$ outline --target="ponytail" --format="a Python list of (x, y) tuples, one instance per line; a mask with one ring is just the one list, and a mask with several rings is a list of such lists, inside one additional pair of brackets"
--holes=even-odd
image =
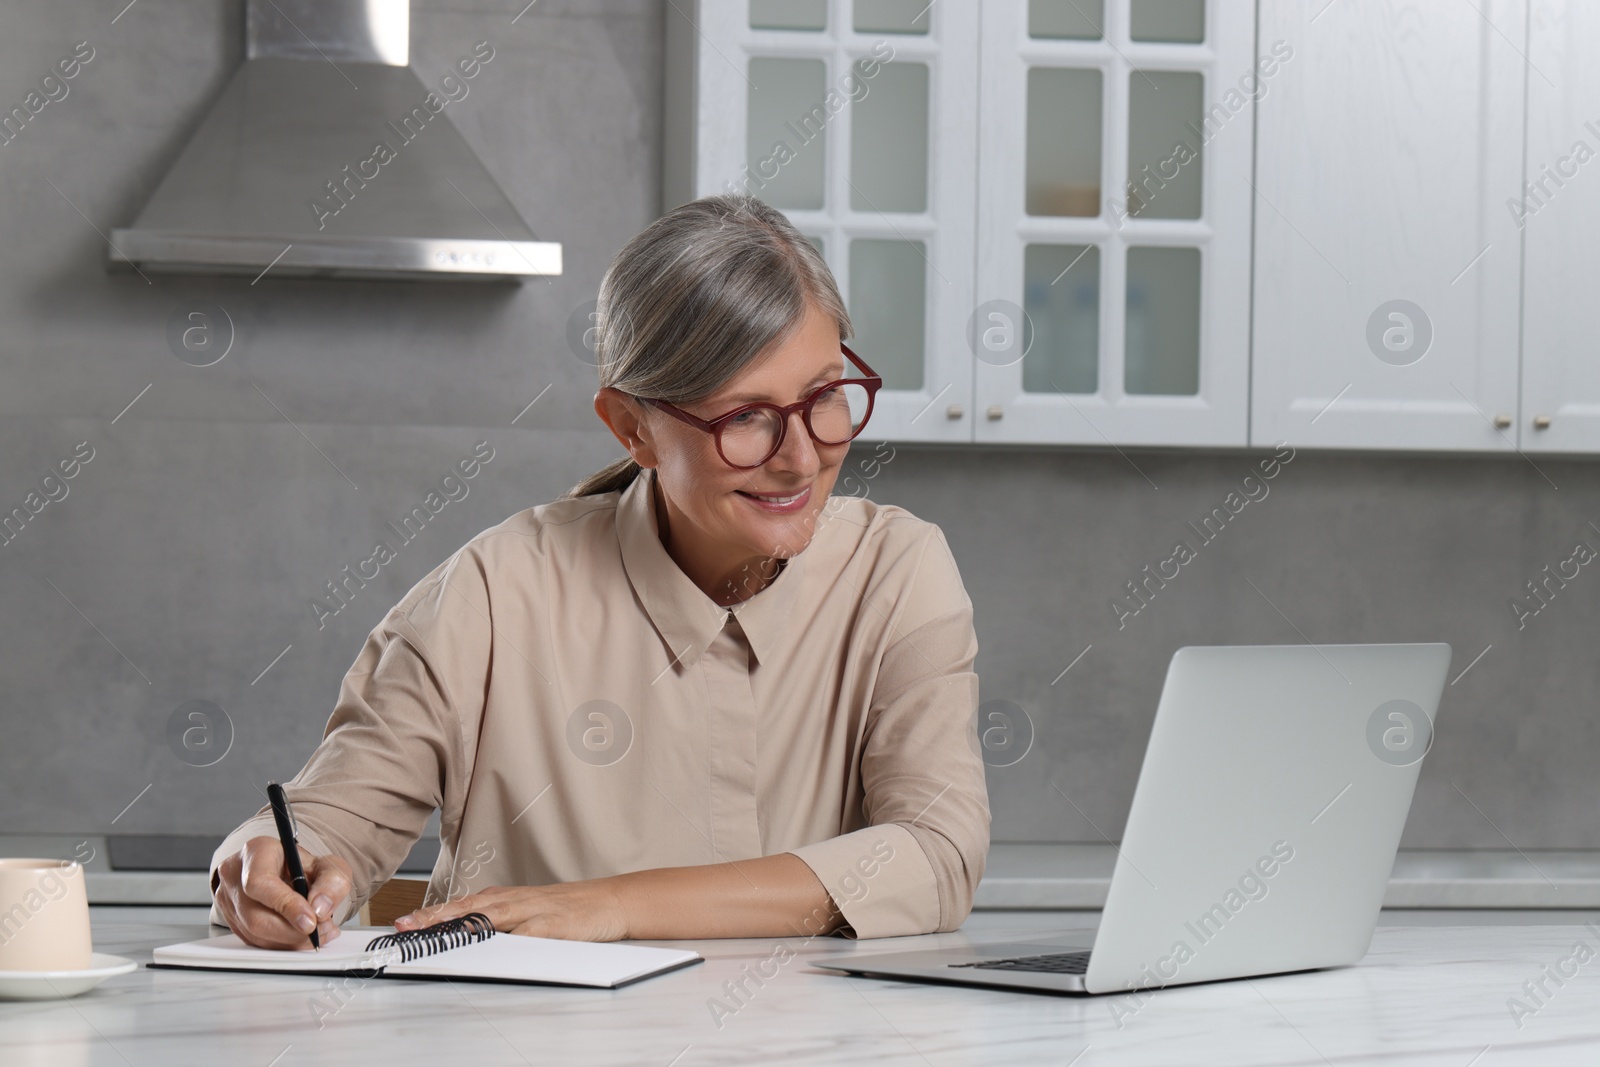
[(631, 457), (625, 457), (593, 473), (581, 481), (565, 494), (565, 498), (571, 498), (603, 494), (608, 492), (624, 490), (636, 480), (643, 468)]

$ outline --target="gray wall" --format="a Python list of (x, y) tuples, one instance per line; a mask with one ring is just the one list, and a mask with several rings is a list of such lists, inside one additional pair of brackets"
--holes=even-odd
[[(14, 104), (80, 39), (98, 55), (0, 156), (0, 511), (16, 506), (82, 440), (95, 457), (0, 555), (0, 811), (10, 832), (223, 832), (256, 807), (264, 780), (294, 774), (318, 739), (342, 678), (370, 627), (420, 577), (473, 533), (557, 494), (621, 451), (590, 410), (595, 372), (567, 349), (566, 321), (593, 293), (612, 252), (660, 212), (662, 10), (660, 0), (543, 0), (511, 26), (518, 4), (487, 0), (415, 0), (412, 63), (427, 78), (488, 37), (498, 54), (450, 115), (542, 238), (563, 242), (567, 273), (517, 289), (376, 283), (221, 280), (106, 274), (101, 232), (128, 223), (242, 56), (236, 0), (142, 0), (121, 15), (103, 0), (20, 0), (0, 11), (0, 104)], [(1520, 631), (1508, 603), (1543, 566), (1567, 559), (1580, 536), (1600, 547), (1600, 473), (1590, 461), (1298, 454), (1277, 479), (1120, 631), (1107, 603), (1238, 485), (1260, 454), (900, 447), (870, 492), (944, 526), (976, 606), (983, 696), (1023, 707), (1037, 735), (1021, 762), (989, 771), (997, 840), (1098, 840), (1121, 832), (1168, 655), (1186, 643), (1444, 639), (1456, 648), (1452, 679), (1489, 644), (1493, 648), (1448, 691), (1405, 841), (1412, 847), (1599, 847), (1594, 641), (1600, 578), (1584, 571)], [(308, 603), (485, 438), (496, 457), (347, 607), (320, 629)], [(167, 350), (167, 317), (196, 298), (223, 305), (236, 323), (235, 348), (215, 367), (191, 368)], [(166, 739), (173, 710), (191, 699), (215, 702), (233, 723), (232, 749), (207, 768), (183, 763)]]

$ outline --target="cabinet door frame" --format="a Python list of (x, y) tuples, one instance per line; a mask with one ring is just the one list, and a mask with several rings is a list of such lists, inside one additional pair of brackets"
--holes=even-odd
[[(856, 33), (850, 23), (852, 0), (829, 0), (825, 32), (750, 29), (748, 0), (678, 0), (694, 19), (687, 27), (681, 12), (668, 10), (668, 63), (689, 63), (693, 74), (693, 103), (669, 96), (669, 108), (692, 115), (691, 128), (676, 130), (676, 139), (693, 146), (685, 159), (668, 157), (668, 200), (687, 195), (687, 199), (745, 188), (748, 66), (751, 56), (821, 59), (825, 64), (825, 87), (837, 89), (854, 60), (872, 55), (876, 42), (887, 40), (895, 51), (889, 62), (920, 62), (929, 65), (928, 208), (920, 213), (857, 211), (851, 207), (850, 156), (852, 105), (843, 106), (825, 125), (824, 207), (820, 210), (780, 209), (803, 234), (822, 238), (824, 255), (848, 306), (850, 299), (850, 242), (856, 239), (921, 240), (927, 267), (925, 277), (923, 382), (921, 389), (880, 389), (866, 437), (899, 441), (970, 442), (973, 436), (971, 359), (963, 338), (973, 285), (976, 167), (977, 102), (969, 88), (977, 83), (977, 6), (945, 3), (931, 6), (929, 34)], [(864, 360), (873, 363), (871, 350), (857, 349)]]
[[(1298, 51), (1258, 107), (1252, 444), (1267, 445), (1283, 439), (1309, 447), (1389, 450), (1508, 451), (1519, 444), (1511, 419), (1519, 404), (1521, 241), (1504, 203), (1522, 185), (1525, 0), (1491, 0), (1458, 7), (1392, 0), (1369, 5), (1262, 4), (1260, 40), (1288, 39)], [(1421, 308), (1432, 331), (1430, 347), (1414, 362), (1380, 359), (1367, 334), (1373, 323), (1392, 323), (1397, 346), (1422, 319), (1388, 302), (1407, 299)]]
[[(1587, 288), (1600, 264), (1593, 237), (1600, 227), (1599, 160), (1593, 157), (1600, 145), (1600, 74), (1591, 58), (1583, 62), (1578, 50), (1600, 40), (1600, 10), (1572, 0), (1531, 0), (1527, 54), (1529, 58), (1525, 190), (1514, 211), (1521, 216), (1524, 261), (1521, 408), (1519, 426), (1521, 447), (1529, 453), (1600, 453), (1600, 363), (1590, 354), (1596, 346), (1589, 317), (1592, 292)], [(1574, 147), (1581, 139), (1591, 158), (1578, 160)]]
[[(973, 306), (999, 299), (1023, 307), (1023, 248), (1033, 242), (1097, 245), (1100, 251), (1098, 390), (1091, 394), (1025, 392), (1021, 360), (1001, 367), (972, 356), (978, 442), (1178, 446), (1244, 446), (1248, 440), (1253, 100), (1247, 99), (1201, 147), (1202, 205), (1198, 220), (1126, 218), (1116, 225), (1108, 199), (1125, 195), (1127, 178), (1129, 81), (1139, 70), (1200, 72), (1203, 111), (1219, 101), (1254, 65), (1254, 5), (1208, 0), (1204, 44), (1165, 44), (1131, 41), (1127, 0), (1107, 3), (1103, 37), (1094, 41), (1030, 39), (1025, 2), (983, 4), (978, 217), (978, 292)], [(1028, 216), (1024, 201), (1028, 67), (1035, 64), (1102, 71), (1101, 213), (1096, 217)], [(1199, 388), (1193, 396), (1128, 395), (1124, 383), (1126, 250), (1146, 244), (1200, 248)]]

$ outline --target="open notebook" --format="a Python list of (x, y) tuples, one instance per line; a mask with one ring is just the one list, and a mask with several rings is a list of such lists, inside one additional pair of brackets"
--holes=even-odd
[(150, 968), (189, 968), (319, 975), (467, 980), (612, 988), (704, 960), (694, 951), (605, 942), (574, 941), (497, 933), (485, 915), (472, 913), (419, 930), (396, 932), (391, 928), (348, 929), (316, 951), (263, 949), (249, 946), (233, 934), (155, 948)]

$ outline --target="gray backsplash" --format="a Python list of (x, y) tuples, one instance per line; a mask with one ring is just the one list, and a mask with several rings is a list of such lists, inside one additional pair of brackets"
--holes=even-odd
[[(0, 545), (0, 807), (9, 833), (221, 833), (256, 808), (264, 780), (294, 774), (318, 739), (345, 671), (383, 611), (462, 541), (513, 512), (551, 499), (619, 451), (590, 408), (595, 372), (567, 347), (567, 320), (592, 296), (612, 252), (660, 212), (662, 4), (658, 0), (540, 3), (511, 25), (516, 5), (470, 0), (413, 3), (413, 63), (424, 76), (489, 38), (498, 56), (450, 114), (541, 238), (564, 244), (566, 274), (520, 288), (107, 275), (100, 234), (129, 221), (241, 56), (237, 2), (143, 0), (119, 16), (98, 0), (18, 0), (0, 16), (0, 102), (9, 107), (80, 40), (97, 56), (0, 154), (0, 511), (18, 504), (83, 441), (94, 455), (13, 542)], [(1600, 546), (1600, 468), (1588, 460), (1297, 453), (1273, 481), (1121, 628), (1110, 604), (1236, 487), (1264, 452), (898, 447), (870, 493), (944, 527), (976, 609), (983, 699), (1013, 701), (1033, 724), (1032, 746), (1018, 763), (989, 770), (996, 841), (1097, 841), (1121, 833), (1168, 656), (1184, 643), (1448, 640), (1456, 656), (1445, 698), (1404, 841), (1410, 848), (1600, 848), (1595, 631), (1600, 580), (1585, 569), (1520, 628), (1509, 602), (1583, 538)], [(319, 621), (309, 604), (398, 524), (482, 440), (495, 456), (338, 614)], [(235, 326), (233, 349), (215, 367), (193, 368), (168, 351), (168, 318), (200, 299), (223, 306)], [(233, 724), (231, 747), (210, 767), (183, 763), (167, 740), (174, 713), (189, 700), (215, 703)]]

